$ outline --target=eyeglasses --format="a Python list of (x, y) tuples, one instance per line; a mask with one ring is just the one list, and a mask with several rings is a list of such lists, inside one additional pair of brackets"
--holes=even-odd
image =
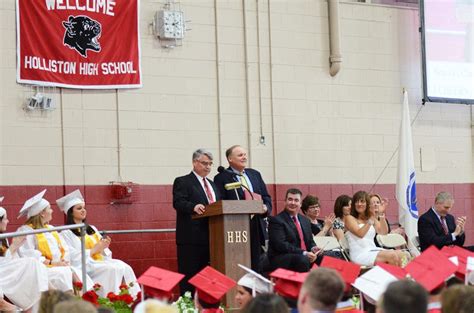
[(312, 205), (314, 206), (310, 206), (309, 205), (308, 210), (315, 210), (320, 209), (320, 205)]
[(213, 162), (199, 161), (198, 161), (199, 163), (206, 167), (209, 166), (209, 167), (213, 165)]

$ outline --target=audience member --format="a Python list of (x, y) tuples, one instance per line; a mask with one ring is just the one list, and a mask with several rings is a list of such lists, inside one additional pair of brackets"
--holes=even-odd
[[(123, 261), (112, 258), (112, 252), (109, 248), (111, 241), (110, 237), (102, 237), (96, 227), (88, 225), (86, 230), (85, 239), (87, 273), (95, 283), (99, 283), (101, 287), (98, 294), (105, 297), (110, 292), (118, 293), (120, 285), (124, 283), (130, 286), (129, 291), (132, 296), (136, 296), (140, 290), (139, 286), (136, 283), (136, 277), (132, 268)], [(70, 225), (86, 223), (87, 212), (84, 199), (80, 191), (76, 190), (57, 200), (56, 201), (58, 206), (66, 215), (66, 224)], [(80, 269), (82, 265), (81, 258), (81, 234), (80, 229), (63, 230), (60, 234), (69, 248), (71, 263), (73, 267)]]
[(389, 284), (383, 295), (380, 306), (381, 308), (380, 313), (426, 313), (427, 311), (428, 295), (425, 289), (419, 284), (413, 281), (406, 279), (402, 280), (396, 281)]
[(301, 209), (304, 215), (310, 220), (312, 233), (313, 235), (322, 236), (328, 236), (332, 235), (332, 228), (335, 217), (334, 213), (329, 215), (323, 221), (318, 218), (321, 210), (319, 198), (312, 195), (307, 195), (302, 202)]
[(285, 198), (285, 209), (277, 215), (269, 218), (269, 242), (268, 257), (273, 268), (284, 268), (299, 272), (305, 272), (309, 271), (311, 263), (315, 261), (317, 255), (311, 251), (315, 245), (312, 235), (310, 221), (305, 217), (298, 213), (301, 207), (301, 198), (302, 194), (300, 190), (291, 188), (287, 190)]
[(189, 279), (210, 263), (208, 218), (192, 219), (192, 216), (201, 215), (205, 212), (205, 206), (219, 200), (220, 196), (217, 188), (211, 180), (207, 178), (211, 170), (213, 163), (213, 156), (210, 151), (203, 149), (198, 149), (193, 153), (192, 158), (193, 170), (187, 175), (176, 178), (173, 184), (173, 206), (176, 211), (176, 236), (177, 252), (178, 272), (184, 274), (185, 278), (180, 283), (180, 288), (181, 294), (195, 289), (188, 283)]
[(345, 234), (349, 245), (349, 251), (352, 262), (362, 265), (371, 266), (378, 262), (386, 263), (401, 266), (404, 253), (399, 250), (385, 250), (376, 246), (374, 241), (376, 234), (388, 234), (388, 226), (385, 219), (378, 221), (369, 209), (369, 195), (364, 191), (359, 191), (354, 194), (351, 206), (351, 215), (345, 216), (344, 221), (347, 231)]
[(345, 230), (344, 217), (350, 215), (351, 209), (351, 204), (352, 200), (350, 196), (346, 195), (341, 195), (335, 200), (334, 209), (334, 214), (336, 218), (333, 223), (333, 232), (335, 236), (339, 241), (343, 240), (346, 229)]
[(148, 299), (142, 302), (141, 302), (135, 307), (134, 312), (135, 313), (178, 313), (178, 308), (175, 307), (164, 302), (154, 299)]
[(53, 313), (95, 313), (98, 311), (97, 310), (92, 303), (78, 299), (72, 299), (74, 300), (69, 300), (60, 302), (56, 304), (53, 308)]
[[(234, 145), (226, 150), (226, 156), (229, 166), (214, 177), (215, 184), (219, 190), (221, 195), (224, 200), (250, 200), (245, 196), (250, 194), (247, 189), (251, 192), (260, 196), (263, 202), (263, 213), (254, 215), (250, 222), (251, 266), (254, 271), (261, 272), (261, 255), (268, 239), (267, 226), (266, 217), (270, 216), (272, 211), (272, 202), (265, 183), (259, 171), (251, 168), (247, 168), (248, 162), (247, 152), (241, 145)], [(243, 188), (232, 190), (225, 190), (225, 184), (238, 182), (242, 183)]]
[(418, 221), (418, 231), (421, 251), (423, 251), (433, 244), (440, 249), (444, 246), (448, 246), (452, 245), (463, 246), (465, 239), (464, 228), (466, 221), (466, 216), (462, 216), (455, 219), (453, 215), (449, 214), (454, 204), (454, 200), (451, 194), (447, 192), (439, 192), (435, 198), (435, 204), (428, 211), (421, 215)]
[(335, 312), (338, 303), (341, 299), (343, 295), (345, 287), (344, 282), (340, 276), (335, 270), (327, 268), (317, 268), (308, 275), (300, 291), (298, 301), (298, 313), (324, 312), (329, 313)]
[(265, 293), (256, 296), (255, 298), (251, 299), (241, 311), (241, 313), (289, 313), (289, 308), (284, 299), (276, 294)]
[(442, 309), (442, 313), (470, 313), (474, 312), (474, 287), (467, 285), (454, 285), (442, 291), (441, 297)]
[(64, 292), (59, 290), (55, 290), (53, 289), (54, 290), (49, 290), (42, 293), (38, 310), (38, 313), (54, 313), (54, 307), (59, 303), (64, 301), (73, 300), (75, 299), (74, 296), (69, 293)]

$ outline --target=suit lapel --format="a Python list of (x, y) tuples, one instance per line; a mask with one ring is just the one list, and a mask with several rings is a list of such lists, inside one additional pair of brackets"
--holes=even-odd
[[(440, 234), (444, 234), (444, 232), (440, 219), (436, 214), (434, 211), (434, 208), (431, 208), (430, 211), (432, 219), (434, 222), (437, 228), (437, 232)], [(448, 232), (449, 230), (449, 225), (448, 227)], [(447, 224), (448, 226), (448, 221)], [(446, 220), (447, 222), (447, 219)]]
[(203, 202), (202, 203), (207, 205), (208, 204), (209, 204), (206, 193), (205, 193), (199, 180), (197, 176), (192, 172), (190, 174), (191, 181), (193, 182), (195, 190), (196, 188), (197, 190), (200, 195)]

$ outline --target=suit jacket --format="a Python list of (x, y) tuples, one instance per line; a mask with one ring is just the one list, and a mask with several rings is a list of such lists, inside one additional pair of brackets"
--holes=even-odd
[(456, 226), (455, 219), (451, 214), (446, 214), (446, 222), (448, 229), (449, 233), (445, 235), (441, 223), (441, 222), (434, 211), (434, 208), (432, 208), (419, 217), (418, 223), (418, 232), (420, 243), (420, 247), (422, 251), (428, 248), (429, 246), (434, 245), (440, 249), (444, 246), (455, 245), (462, 246), (465, 240), (465, 236), (464, 234), (457, 236), (455, 241), (453, 241), (451, 233), (455, 231)]
[[(300, 247), (300, 238), (295, 223), (287, 212), (285, 211), (273, 217), (269, 217), (269, 244), (268, 255), (270, 259), (275, 256), (286, 254), (301, 254), (304, 252)], [(315, 245), (313, 238), (311, 227), (311, 222), (304, 215), (298, 214), (298, 218), (303, 232), (303, 235), (307, 251), (310, 251)]]
[[(259, 237), (262, 239), (261, 245), (264, 245), (264, 240), (269, 238), (266, 230), (267, 226), (265, 222), (262, 218), (264, 218), (271, 215), (272, 209), (272, 205), (271, 198), (267, 190), (266, 185), (260, 173), (256, 170), (250, 168), (246, 168), (245, 172), (249, 178), (253, 188), (253, 192), (260, 194), (263, 202), (267, 208), (267, 213), (261, 214), (258, 220), (260, 231)], [(220, 194), (224, 200), (238, 200), (234, 190), (226, 190), (224, 186), (229, 183), (238, 181), (236, 174), (232, 174), (232, 170), (229, 166), (228, 170), (218, 174), (214, 177), (214, 181), (218, 189)], [(240, 200), (244, 199), (244, 192), (242, 188), (238, 188), (237, 190)]]
[[(173, 185), (173, 206), (175, 209), (177, 214), (176, 221), (176, 242), (178, 245), (183, 244), (188, 244), (209, 245), (209, 238), (208, 219), (206, 218), (197, 219), (193, 220), (192, 217), (195, 214), (193, 210), (196, 204), (208, 205), (209, 203), (206, 195), (198, 179), (192, 171), (190, 174), (176, 178)], [(216, 201), (220, 199), (218, 190), (215, 185), (210, 179), (206, 178), (210, 185), (213, 189), (216, 196)]]

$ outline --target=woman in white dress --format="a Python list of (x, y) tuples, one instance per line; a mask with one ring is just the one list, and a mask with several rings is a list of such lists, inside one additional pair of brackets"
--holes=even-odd
[[(48, 290), (48, 279), (46, 267), (35, 259), (31, 258), (19, 258), (17, 253), (18, 249), (25, 241), (25, 237), (14, 237), (10, 245), (6, 239), (0, 240), (0, 311), (16, 311), (15, 306), (7, 302), (3, 298), (4, 293), (8, 299), (21, 309), (26, 310), (30, 309), (33, 305), (39, 301), (42, 292)], [(0, 233), (5, 232), (9, 222), (6, 210), (0, 206)], [(0, 202), (4, 199), (0, 196)]]
[(349, 250), (351, 261), (358, 264), (366, 266), (372, 266), (377, 262), (387, 263), (398, 266), (402, 265), (403, 252), (398, 250), (386, 250), (376, 247), (374, 240), (376, 234), (388, 234), (388, 225), (385, 219), (377, 220), (369, 208), (370, 199), (368, 194), (364, 191), (359, 191), (352, 197), (351, 210), (351, 214), (344, 217), (344, 223), (347, 230), (345, 235), (349, 245)]
[[(73, 291), (73, 281), (80, 281), (81, 273), (70, 266), (68, 247), (61, 239), (58, 233), (55, 231), (26, 236), (26, 241), (19, 249), (20, 256), (25, 257), (33, 257), (42, 263), (47, 266), (48, 277), (50, 285), (55, 289), (63, 291)], [(27, 201), (26, 201), (23, 207), (20, 211), (19, 217), (26, 215), (28, 220), (17, 231), (30, 231), (35, 229), (50, 228), (53, 226), (47, 224), (51, 221), (53, 211), (48, 201), (43, 199), (46, 189)], [(92, 287), (93, 282), (88, 280), (88, 286)]]
[[(133, 286), (129, 289), (131, 295), (134, 296), (140, 291), (135, 274), (130, 266), (121, 260), (113, 259), (111, 250), (108, 248), (111, 242), (110, 237), (102, 237), (94, 226), (88, 225), (86, 232), (85, 239), (87, 263), (87, 272), (94, 281), (102, 286), (98, 293), (104, 296), (109, 292), (117, 293), (121, 284), (125, 283), (128, 285), (133, 282)], [(71, 225), (75, 224), (86, 223), (87, 211), (85, 207), (85, 202), (79, 190), (75, 190), (69, 194), (57, 200), (58, 207), (66, 214), (66, 224)], [(81, 262), (81, 256), (80, 229), (77, 229), (61, 231), (61, 235), (70, 248), (71, 260), (73, 266)]]

